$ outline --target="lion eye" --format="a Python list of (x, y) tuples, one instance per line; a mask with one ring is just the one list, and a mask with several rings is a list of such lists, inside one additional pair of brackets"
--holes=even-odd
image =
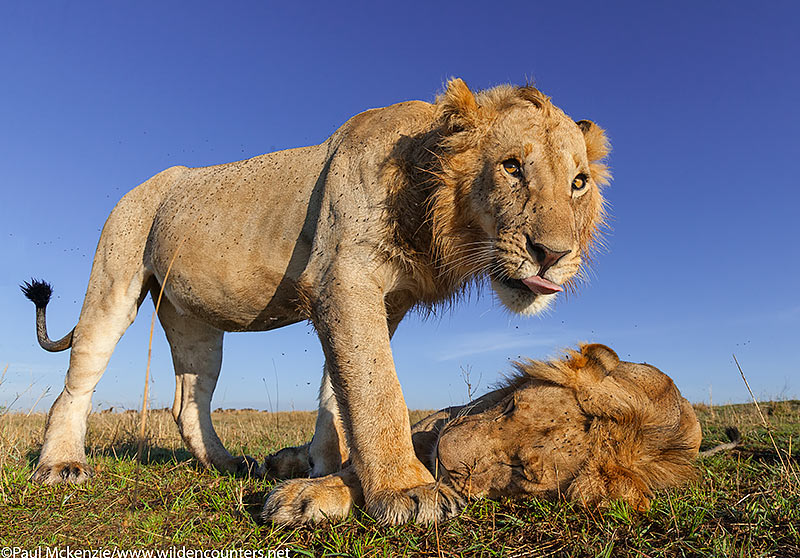
[(576, 191), (582, 190), (588, 182), (588, 178), (585, 174), (581, 173), (581, 174), (577, 175), (572, 182), (572, 189)]
[(521, 170), (520, 164), (517, 160), (513, 159), (508, 159), (502, 163), (503, 168), (509, 175), (516, 176), (520, 174)]

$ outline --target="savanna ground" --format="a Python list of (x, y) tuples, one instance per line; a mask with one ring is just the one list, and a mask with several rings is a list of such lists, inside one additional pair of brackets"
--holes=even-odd
[[(704, 448), (725, 440), (724, 426), (735, 425), (743, 432), (743, 445), (737, 449), (698, 460), (698, 479), (682, 489), (657, 494), (650, 511), (638, 514), (620, 503), (600, 512), (561, 501), (474, 501), (454, 520), (434, 526), (381, 527), (361, 512), (329, 525), (297, 529), (276, 528), (257, 519), (271, 482), (235, 477), (200, 468), (185, 450), (169, 413), (164, 410), (150, 412), (142, 466), (137, 467), (138, 414), (132, 412), (91, 414), (86, 443), (97, 476), (86, 485), (46, 487), (28, 482), (41, 444), (45, 416), (0, 412), (0, 547), (145, 548), (185, 547), (195, 549), (288, 549), (290, 556), (737, 556), (800, 556), (800, 490), (797, 443), (800, 438), (800, 400), (765, 403), (760, 407), (770, 424), (775, 445), (753, 405), (697, 406), (704, 429)], [(261, 457), (279, 448), (308, 440), (313, 432), (314, 412), (270, 413), (251, 411), (223, 411), (213, 413), (219, 434), (231, 451)], [(423, 411), (411, 412), (412, 421), (425, 416)]]

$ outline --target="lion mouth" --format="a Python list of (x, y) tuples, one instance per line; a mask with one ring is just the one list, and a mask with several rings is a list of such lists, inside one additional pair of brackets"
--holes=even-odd
[(552, 294), (563, 291), (563, 288), (559, 285), (548, 280), (543, 277), (536, 275), (520, 280), (528, 289), (537, 294)]
[(499, 281), (507, 287), (528, 292), (532, 292), (537, 295), (552, 294), (563, 291), (561, 286), (537, 275), (521, 279), (505, 278)]

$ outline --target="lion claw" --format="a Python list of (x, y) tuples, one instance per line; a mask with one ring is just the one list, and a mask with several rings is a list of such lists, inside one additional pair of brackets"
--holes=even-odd
[(37, 467), (32, 476), (32, 479), (37, 482), (48, 485), (61, 484), (80, 484), (94, 476), (93, 470), (88, 464), (79, 462), (62, 462), (53, 465), (41, 464)]
[(287, 526), (294, 526), (309, 523), (318, 523), (343, 518), (347, 516), (352, 508), (354, 502), (351, 494), (345, 485), (342, 484), (333, 476), (310, 479), (296, 479), (283, 482), (274, 488), (268, 495), (262, 511), (261, 517), (265, 521)]
[(447, 520), (457, 515), (466, 504), (465, 499), (450, 486), (439, 483), (431, 483), (400, 492), (386, 491), (376, 495), (366, 504), (367, 512), (379, 523), (390, 525), (396, 525), (414, 521), (421, 524), (428, 524)]

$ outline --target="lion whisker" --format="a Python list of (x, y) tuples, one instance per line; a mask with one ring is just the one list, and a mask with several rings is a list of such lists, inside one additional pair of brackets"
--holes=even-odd
[(443, 259), (438, 261), (436, 266), (441, 269), (460, 265), (464, 262), (470, 260), (491, 259), (495, 256), (491, 253), (487, 253), (484, 249), (476, 250), (461, 255), (457, 258), (453, 258), (445, 260)]
[(475, 268), (480, 269), (485, 267), (493, 261), (493, 257), (490, 255), (480, 255), (467, 258), (459, 262), (452, 262), (451, 264), (441, 268), (440, 273), (444, 274), (448, 274), (454, 271), (466, 268), (470, 270), (470, 271)]

